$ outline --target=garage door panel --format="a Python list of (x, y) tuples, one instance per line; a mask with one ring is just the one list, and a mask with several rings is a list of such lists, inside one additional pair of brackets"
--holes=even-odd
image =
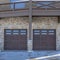
[(36, 38), (33, 38), (34, 42), (38, 42), (37, 41), (39, 42), (40, 36), (33, 35), (35, 36), (32, 36)]
[(49, 45), (47, 50), (56, 50), (55, 46), (54, 48), (52, 47), (49, 47)]
[(20, 38), (22, 40), (26, 40), (26, 38), (22, 38), (24, 37)]
[(47, 50), (47, 48), (45, 47), (40, 47), (39, 51), (40, 50)]
[[(50, 50), (48, 49), (53, 50), (57, 49), (56, 48), (56, 30), (54, 29), (35, 29), (39, 31), (40, 32), (36, 32), (40, 34), (36, 34), (35, 35), (36, 31), (34, 33), (35, 28), (33, 31), (33, 50), (37, 50), (38, 47), (38, 50)], [(36, 45), (36, 49), (35, 47)]]
[(34, 50), (39, 50), (39, 47), (34, 47), (33, 51)]
[(37, 37), (32, 39), (40, 38), (40, 34), (39, 36), (34, 35), (33, 37)]
[(26, 50), (27, 48), (27, 30), (25, 29), (5, 29), (5, 34), (4, 38), (5, 36), (4, 45), (4, 49), (7, 50)]

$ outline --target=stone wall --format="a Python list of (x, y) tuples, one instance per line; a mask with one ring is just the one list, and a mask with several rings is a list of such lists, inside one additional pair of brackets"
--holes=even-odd
[[(29, 31), (29, 18), (27, 17), (15, 17), (13, 18), (4, 18), (0, 19), (0, 50), (3, 50), (4, 48), (4, 29), (28, 29)], [(56, 17), (33, 17), (32, 25), (32, 29), (56, 29), (56, 46), (57, 50), (60, 50), (60, 27), (59, 29), (60, 25), (59, 23), (58, 25), (58, 18)], [(27, 34), (27, 36), (28, 36), (28, 35)], [(28, 38), (27, 37), (27, 39), (28, 39)]]
[(34, 29), (56, 29), (57, 27), (58, 22), (57, 24), (58, 21), (58, 18), (56, 17), (33, 17), (33, 24), (32, 25)]

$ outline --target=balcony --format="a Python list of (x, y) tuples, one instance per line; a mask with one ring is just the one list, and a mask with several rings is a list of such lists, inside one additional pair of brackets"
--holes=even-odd
[[(52, 1), (48, 2), (50, 1), (44, 1), (46, 2), (42, 1), (32, 1), (32, 16), (60, 16), (60, 1)], [(25, 1), (23, 2), (16, 2), (8, 3), (4, 3), (0, 4), (0, 18), (4, 17), (8, 17), (19, 16), (29, 16), (29, 1)]]

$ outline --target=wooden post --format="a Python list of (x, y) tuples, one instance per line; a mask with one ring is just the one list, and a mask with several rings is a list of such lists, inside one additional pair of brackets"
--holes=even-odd
[(32, 34), (31, 36), (32, 32), (32, 0), (30, 0), (29, 3), (29, 40), (32, 40)]
[(28, 40), (29, 38), (28, 43), (28, 50), (31, 51), (32, 49), (32, 0), (29, 0), (29, 36)]

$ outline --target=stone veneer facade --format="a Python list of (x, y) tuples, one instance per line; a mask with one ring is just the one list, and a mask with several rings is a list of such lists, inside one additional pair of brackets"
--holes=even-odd
[[(29, 18), (27, 17), (12, 17), (8, 18), (4, 18), (0, 19), (0, 50), (4, 50), (4, 29), (25, 29), (29, 30)], [(32, 29), (56, 29), (56, 50), (60, 50), (60, 23), (58, 23), (58, 17), (33, 17), (32, 25)], [(28, 34), (27, 35), (28, 37)], [(27, 39), (28, 41), (28, 38)]]

